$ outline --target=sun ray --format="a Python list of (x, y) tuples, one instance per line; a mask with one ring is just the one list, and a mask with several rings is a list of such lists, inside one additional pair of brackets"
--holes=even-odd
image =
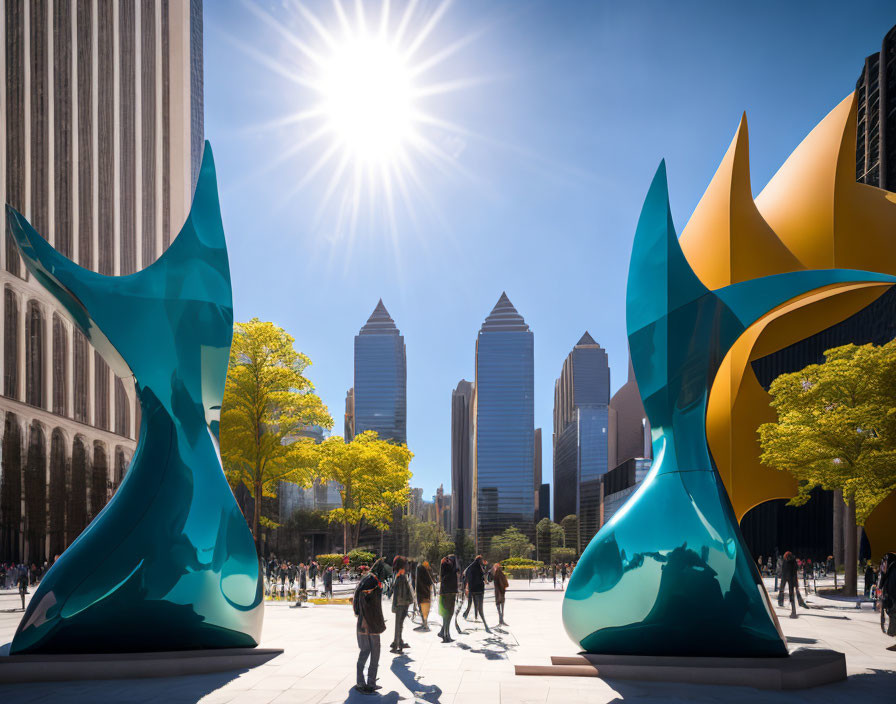
[(247, 0), (243, 0), (243, 4), (247, 7), (248, 10), (287, 41), (291, 45), (298, 49), (303, 55), (312, 60), (315, 64), (319, 66), (323, 64), (323, 58), (286, 28), (283, 24), (263, 9), (252, 3)]
[(415, 11), (417, 3), (417, 0), (410, 0), (407, 4), (398, 27), (392, 39), (393, 46), (398, 47), (402, 42), (404, 34), (408, 27), (412, 16)]
[(405, 52), (405, 58), (410, 59), (415, 53), (438, 24), (450, 4), (450, 0), (443, 0), (424, 25)]

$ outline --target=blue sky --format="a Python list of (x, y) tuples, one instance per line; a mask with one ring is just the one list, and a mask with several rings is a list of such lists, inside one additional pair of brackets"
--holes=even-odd
[[(421, 98), (423, 109), (458, 128), (428, 127), (426, 137), (448, 156), (440, 162), (414, 158), (419, 186), (410, 190), (410, 207), (399, 201), (391, 228), (382, 196), (362, 206), (355, 230), (338, 226), (336, 205), (342, 185), (322, 209), (330, 167), (306, 177), (327, 146), (325, 139), (282, 159), (313, 129), (306, 123), (276, 124), (314, 104), (315, 94), (283, 74), (304, 73), (309, 66), (296, 44), (320, 44), (318, 36), (293, 2), (258, 2), (275, 22), (267, 22), (241, 2), (205, 2), (205, 131), (214, 148), (231, 262), (237, 320), (256, 316), (285, 327), (314, 362), (308, 373), (341, 431), (345, 392), (352, 384), (352, 340), (381, 297), (406, 339), (408, 359), (408, 430), (415, 484), (431, 495), (441, 482), (450, 491), (450, 394), (460, 378), (473, 379), (476, 332), (504, 290), (535, 333), (535, 420), (543, 430), (544, 478), (550, 482), (553, 385), (566, 355), (586, 329), (609, 353), (613, 390), (625, 382), (627, 355), (623, 296), (633, 233), (647, 187), (661, 158), (667, 160), (673, 216), (680, 232), (723, 156), (745, 109), (749, 122), (753, 189), (757, 194), (806, 133), (853, 88), (865, 56), (878, 50), (884, 34), (896, 21), (893, 2), (615, 2), (453, 2), (414, 55), (419, 62), (460, 41), (464, 46), (419, 76), (419, 85), (456, 85), (460, 89)], [(437, 11), (438, 3), (420, 0), (407, 30), (412, 35)], [(304, 3), (326, 28), (337, 26), (331, 2)], [(369, 17), (379, 14), (380, 3), (364, 2)], [(393, 16), (400, 16), (406, 4), (392, 0)]]

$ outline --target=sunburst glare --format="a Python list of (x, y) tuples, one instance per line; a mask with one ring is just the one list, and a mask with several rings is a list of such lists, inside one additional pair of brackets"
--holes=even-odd
[(292, 158), (304, 161), (303, 176), (284, 196), (288, 200), (297, 190), (312, 185), (322, 190), (315, 218), (316, 228), (324, 227), (341, 237), (353, 237), (362, 211), (384, 225), (396, 240), (400, 208), (412, 221), (417, 219), (415, 203), (437, 211), (427, 187), (426, 172), (466, 174), (456, 159), (469, 133), (443, 115), (436, 114), (426, 105), (435, 98), (483, 82), (484, 78), (432, 77), (443, 73), (444, 63), (477, 36), (471, 33), (449, 43), (439, 41), (436, 30), (449, 6), (448, 0), (435, 4), (410, 0), (394, 13), (388, 0), (377, 4), (374, 17), (360, 0), (350, 6), (333, 0), (331, 17), (319, 16), (297, 1), (286, 2), (287, 21), (247, 1), (246, 7), (285, 40), (288, 59), (261, 52), (234, 39), (248, 55), (298, 86), (295, 112), (276, 121), (271, 127), (301, 126), (295, 137), (266, 168), (272, 168)]

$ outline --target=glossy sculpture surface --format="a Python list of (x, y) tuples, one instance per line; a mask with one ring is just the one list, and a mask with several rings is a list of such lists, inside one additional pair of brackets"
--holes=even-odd
[(29, 270), (60, 302), (77, 325), (121, 377), (133, 376), (142, 412), (138, 446), (126, 476), (110, 503), (55, 563), (38, 586), (12, 642), (11, 653), (152, 651), (255, 646), (259, 643), (262, 621), (262, 581), (253, 540), (222, 471), (217, 435), (233, 326), (231, 283), (212, 153), (207, 142), (191, 211), (178, 237), (155, 263), (131, 276), (111, 277), (85, 270), (59, 254), (21, 215), (8, 207), (10, 226)]
[(804, 270), (741, 281), (710, 290), (697, 277), (683, 253), (671, 221), (664, 163), (658, 170), (644, 204), (634, 240), (627, 291), (627, 326), (633, 366), (652, 430), (654, 461), (650, 472), (634, 495), (601, 529), (583, 553), (570, 580), (563, 603), (563, 622), (568, 633), (585, 651), (616, 654), (726, 656), (785, 656), (788, 649), (752, 558), (745, 547), (727, 491), (709, 456), (706, 432), (707, 399), (716, 374), (729, 351), (752, 325), (781, 306), (817, 291), (896, 282), (894, 276), (846, 269)]

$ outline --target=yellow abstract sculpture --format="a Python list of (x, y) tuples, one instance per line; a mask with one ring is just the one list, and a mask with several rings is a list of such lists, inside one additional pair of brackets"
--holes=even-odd
[[(682, 250), (703, 284), (712, 290), (759, 277), (807, 269), (855, 269), (896, 275), (896, 195), (855, 181), (856, 130), (856, 96), (850, 95), (828, 114), (802, 142), (754, 201), (751, 190), (747, 126), (745, 115), (720, 166), (679, 239)], [(786, 302), (751, 325), (726, 355), (710, 392), (707, 411), (707, 434), (710, 450), (728, 492), (738, 521), (754, 506), (774, 498), (792, 498), (796, 493), (796, 483), (789, 474), (761, 466), (757, 429), (760, 424), (777, 420), (768, 395), (754, 375), (751, 363), (838, 323), (866, 307), (889, 288), (890, 284), (844, 283), (813, 291)], [(876, 558), (896, 542), (896, 492), (874, 510), (864, 526)]]

